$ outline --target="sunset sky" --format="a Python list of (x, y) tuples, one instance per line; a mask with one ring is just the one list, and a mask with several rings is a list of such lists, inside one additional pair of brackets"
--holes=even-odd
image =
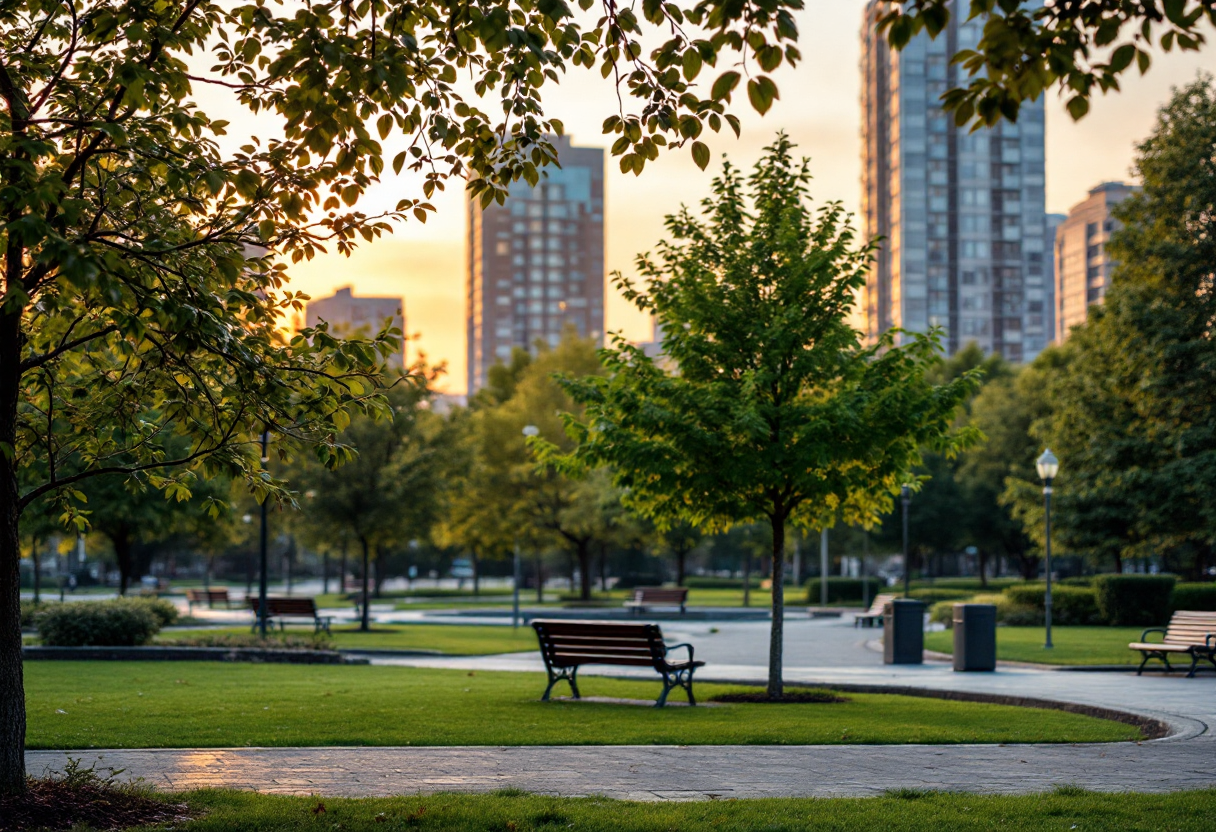
[[(735, 110), (743, 119), (743, 136), (738, 140), (730, 133), (706, 139), (715, 156), (709, 172), (698, 171), (686, 150), (660, 158), (639, 177), (620, 174), (614, 159), (608, 158), (606, 191), (607, 269), (631, 272), (634, 254), (651, 249), (662, 231), (662, 218), (683, 203), (694, 204), (706, 194), (710, 176), (726, 153), (736, 165), (750, 166), (778, 130), (785, 130), (812, 161), (815, 200), (842, 200), (852, 211), (859, 205), (859, 29), (863, 0), (809, 0), (800, 17), (802, 64), (775, 74), (782, 99), (762, 118), (737, 100)], [(434, 201), (439, 212), (427, 224), (410, 223), (397, 228), (394, 236), (364, 246), (350, 259), (334, 254), (291, 267), (294, 287), (319, 298), (341, 285), (354, 284), (356, 295), (392, 295), (404, 297), (408, 332), (421, 334), (418, 344), (433, 361), (446, 361), (449, 372), (443, 389), (463, 393), (465, 382), (464, 256), (465, 214), (461, 183), (454, 182)], [(1047, 207), (1050, 212), (1065, 212), (1100, 181), (1128, 178), (1134, 142), (1145, 136), (1171, 87), (1191, 81), (1199, 70), (1216, 68), (1216, 46), (1202, 53), (1160, 55), (1146, 78), (1129, 76), (1122, 93), (1094, 100), (1090, 115), (1078, 125), (1071, 122), (1054, 92), (1047, 102)], [(616, 111), (616, 98), (610, 83), (596, 73), (579, 70), (568, 76), (561, 86), (547, 90), (546, 104), (549, 114), (562, 120), (576, 145), (608, 146), (599, 128), (604, 118)], [(607, 328), (638, 340), (649, 337), (649, 322), (623, 300), (610, 296), (607, 303)], [(421, 195), (415, 180), (393, 177), (391, 171), (369, 195), (367, 210), (389, 207), (403, 196)]]

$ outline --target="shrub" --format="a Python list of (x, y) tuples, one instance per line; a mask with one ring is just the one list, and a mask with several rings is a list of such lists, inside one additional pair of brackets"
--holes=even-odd
[(925, 579), (912, 580), (911, 585), (913, 589), (939, 589), (968, 590), (972, 592), (988, 592), (997, 591), (1007, 586), (1020, 582), (1020, 578), (989, 578), (987, 587), (982, 586), (979, 577), (949, 577), (932, 579), (932, 583)]
[[(980, 594), (970, 598), (964, 603), (991, 604), (997, 606), (997, 619), (999, 623), (1009, 624), (1008, 618), (1012, 615), (1015, 622), (1019, 622), (1028, 611), (1033, 616), (1033, 611), (1020, 608), (1010, 602), (1008, 598), (1000, 594)], [(944, 625), (948, 628), (952, 628), (953, 618), (953, 606), (960, 601), (939, 601), (930, 607), (930, 620)]]
[[(684, 586), (690, 589), (742, 589), (744, 584), (742, 578), (737, 578), (710, 576), (686, 576)], [(755, 575), (751, 580), (752, 588), (758, 588), (760, 584), (760, 577)]]
[(37, 616), (48, 608), (48, 604), (44, 602), (40, 604), (36, 604), (31, 601), (20, 601), (20, 625), (21, 629), (29, 629), (35, 627)]
[(909, 597), (914, 600), (919, 600), (931, 605), (942, 602), (960, 602), (969, 599), (975, 592), (966, 590), (942, 588), (922, 588), (909, 591)]
[[(1081, 626), (1101, 624), (1102, 620), (1098, 609), (1094, 590), (1085, 587), (1053, 585), (1053, 625), (1070, 626)], [(1034, 621), (1024, 621), (1026, 625), (1043, 623), (1045, 618), (1045, 584), (1029, 583), (1005, 588), (1003, 593), (1013, 606), (1023, 609), (1016, 616), (1020, 624), (1027, 616), (1027, 612), (1033, 612)]]
[(155, 597), (135, 597), (126, 600), (131, 603), (141, 605), (147, 608), (158, 621), (158, 629), (176, 624), (181, 614), (174, 604), (166, 599)]
[(664, 582), (662, 574), (657, 573), (630, 573), (623, 576), (615, 583), (615, 588), (622, 589), (633, 589), (639, 587), (653, 587), (662, 586)]
[(1171, 606), (1171, 596), (1176, 580), (1174, 575), (1130, 575), (1106, 574), (1095, 577), (1094, 584), (1098, 609), (1104, 623), (1115, 626), (1145, 626), (1164, 625), (1169, 618)]
[[(871, 599), (882, 590), (883, 585), (879, 580), (872, 578), (866, 578), (828, 577), (827, 582), (827, 597), (828, 603), (852, 602), (861, 603), (864, 597)], [(806, 582), (808, 604), (820, 604), (821, 596), (821, 579), (813, 578)], [(868, 591), (863, 589), (863, 582), (868, 585)]]
[(1174, 586), (1171, 598), (1171, 611), (1183, 610), (1204, 611), (1216, 611), (1216, 583), (1179, 583)]
[(283, 650), (313, 650), (332, 652), (337, 651), (330, 637), (323, 633), (315, 634), (295, 634), (291, 633), (270, 635), (264, 640), (258, 634), (207, 633), (192, 633), (187, 635), (159, 638), (156, 643), (168, 646), (195, 647), (256, 648)]
[(36, 620), (41, 643), (48, 646), (137, 646), (147, 644), (159, 629), (159, 621), (147, 605), (130, 598), (104, 602), (84, 602), (57, 604), (40, 613)]

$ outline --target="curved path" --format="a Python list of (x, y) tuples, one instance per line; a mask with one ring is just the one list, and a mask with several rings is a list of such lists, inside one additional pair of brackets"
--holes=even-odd
[[(897, 788), (941, 789), (999, 793), (1035, 792), (1066, 784), (1107, 791), (1165, 791), (1216, 786), (1216, 678), (1052, 671), (1018, 667), (985, 674), (954, 674), (947, 664), (931, 662), (921, 666), (883, 666), (879, 655), (864, 647), (875, 631), (855, 630), (843, 621), (787, 621), (787, 679), (792, 682), (909, 688), (1043, 699), (1120, 710), (1157, 719), (1171, 726), (1171, 737), (1147, 742), (1073, 745), (839, 746), (698, 746), (201, 749), (27, 752), (30, 772), (60, 768), (69, 756), (115, 768), (164, 788), (234, 787), (281, 793), (365, 796), (440, 791), (480, 792), (509, 787), (565, 796), (593, 794), (635, 800), (786, 796), (866, 796)], [(765, 669), (754, 657), (765, 655), (767, 624), (730, 624), (664, 625), (671, 638), (697, 644), (697, 656), (710, 662), (699, 679), (764, 683)], [(533, 654), (486, 657), (374, 659), (377, 663), (490, 670), (537, 670), (541, 664)]]

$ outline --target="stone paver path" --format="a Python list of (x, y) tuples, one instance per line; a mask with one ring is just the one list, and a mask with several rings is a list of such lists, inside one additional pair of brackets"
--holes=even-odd
[[(365, 796), (453, 791), (482, 792), (509, 787), (555, 795), (595, 795), (644, 800), (782, 796), (866, 796), (897, 788), (944, 789), (998, 793), (1035, 792), (1066, 784), (1107, 791), (1165, 791), (1216, 786), (1216, 678), (1046, 671), (1029, 668), (1007, 668), (984, 674), (954, 674), (946, 664), (930, 662), (922, 666), (887, 666), (863, 644), (876, 633), (853, 630), (845, 621), (787, 622), (787, 680), (794, 682), (919, 688), (1038, 698), (1111, 708), (1154, 717), (1170, 724), (1173, 736), (1152, 742), (1072, 745), (846, 746), (695, 746), (220, 749), (27, 752), (30, 772), (61, 768), (68, 756), (118, 769), (162, 788), (234, 787), (281, 793)], [(677, 641), (691, 640), (710, 663), (698, 679), (763, 682), (766, 669), (755, 662), (768, 625), (723, 624), (711, 635), (707, 625), (664, 625), (665, 633)], [(539, 670), (540, 660), (531, 653), (492, 657), (375, 659), (381, 663), (480, 670)], [(587, 696), (595, 695), (593, 678), (582, 685)]]

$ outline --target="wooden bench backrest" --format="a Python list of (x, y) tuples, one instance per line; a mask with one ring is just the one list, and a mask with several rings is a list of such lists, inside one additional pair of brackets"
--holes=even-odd
[(604, 663), (639, 666), (653, 666), (665, 657), (666, 651), (659, 626), (652, 623), (626, 623), (590, 621), (534, 620), (531, 624), (537, 633), (542, 654), (550, 667), (562, 668), (594, 663)]
[(1163, 641), (1168, 644), (1193, 645), (1206, 645), (1208, 634), (1216, 634), (1216, 612), (1192, 611), (1180, 611), (1174, 612), (1167, 629)]
[(875, 597), (871, 607), (867, 610), (867, 614), (872, 615), (882, 614), (886, 604), (896, 599), (898, 595), (892, 594), (880, 594)]
[(660, 605), (665, 604), (684, 604), (687, 598), (688, 588), (637, 587), (634, 591), (633, 599), (635, 603), (647, 603)]
[(186, 595), (188, 600), (196, 602), (214, 600), (228, 600), (229, 594), (226, 588), (208, 590), (202, 589), (186, 589)]
[[(317, 617), (317, 608), (312, 598), (267, 597), (267, 615), (272, 616), (298, 616)], [(259, 608), (259, 599), (255, 597), (248, 597), (247, 602), (248, 607), (256, 612)]]

